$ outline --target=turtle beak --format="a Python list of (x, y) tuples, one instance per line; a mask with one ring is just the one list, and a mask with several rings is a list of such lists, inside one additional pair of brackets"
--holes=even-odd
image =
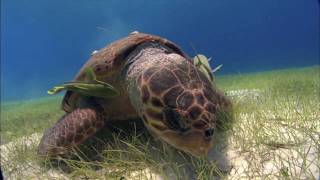
[(168, 143), (178, 149), (191, 154), (194, 156), (198, 157), (207, 156), (208, 153), (212, 146), (212, 140), (207, 138), (204, 138), (202, 131), (192, 130), (191, 131), (185, 134), (181, 134), (174, 131), (165, 131), (161, 137)]

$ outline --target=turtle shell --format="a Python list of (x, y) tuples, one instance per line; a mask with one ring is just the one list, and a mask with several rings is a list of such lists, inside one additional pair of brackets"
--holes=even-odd
[[(112, 43), (108, 45), (100, 50), (93, 53), (91, 57), (83, 66), (75, 77), (74, 81), (78, 81), (87, 82), (90, 80), (85, 71), (88, 68), (92, 68), (97, 79), (101, 81), (109, 83), (117, 87), (112, 81), (116, 81), (120, 73), (116, 73), (121, 70), (125, 63), (127, 59), (126, 57), (139, 45), (143, 43), (149, 42), (153, 42), (160, 43), (168, 47), (185, 58), (190, 59), (176, 44), (164, 38), (157, 36), (143, 33), (133, 32), (128, 36)], [(83, 96), (77, 92), (67, 91), (64, 97), (62, 104), (62, 109), (67, 112), (72, 112), (77, 106), (78, 99)]]

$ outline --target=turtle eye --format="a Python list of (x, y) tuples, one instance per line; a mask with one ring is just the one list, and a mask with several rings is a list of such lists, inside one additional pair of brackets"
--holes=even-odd
[(187, 128), (187, 127), (183, 119), (182, 119), (180, 114), (176, 110), (171, 108), (165, 107), (163, 111), (168, 127), (171, 129), (177, 130), (182, 132), (186, 132), (189, 128)]
[(206, 130), (205, 131), (204, 133), (206, 138), (211, 138), (212, 137), (214, 133), (214, 129), (212, 128), (210, 128)]

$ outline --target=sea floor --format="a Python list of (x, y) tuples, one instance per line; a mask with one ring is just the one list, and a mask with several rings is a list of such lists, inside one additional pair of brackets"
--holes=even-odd
[(59, 179), (189, 179), (214, 179), (220, 177), (224, 179), (320, 179), (320, 66), (305, 68), (280, 70), (264, 72), (217, 77), (217, 83), (232, 100), (234, 107), (234, 121), (231, 128), (217, 136), (220, 143), (214, 147), (220, 152), (207, 158), (211, 161), (203, 159), (197, 159), (175, 150), (167, 145), (155, 140), (142, 129), (137, 126), (134, 131), (126, 132), (107, 128), (100, 132), (86, 143), (84, 148), (76, 150), (73, 158), (62, 158), (46, 163), (36, 155), (36, 149), (43, 132), (62, 116), (63, 112), (59, 109), (61, 97), (47, 98), (30, 101), (6, 103), (1, 103), (1, 167), (6, 179)]

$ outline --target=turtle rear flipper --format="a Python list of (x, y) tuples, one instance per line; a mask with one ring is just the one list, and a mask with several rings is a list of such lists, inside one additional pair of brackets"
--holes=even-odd
[(52, 127), (45, 132), (42, 138), (38, 148), (38, 154), (42, 156), (55, 156), (67, 154), (72, 148), (80, 144), (89, 137), (94, 134), (104, 126), (106, 116), (100, 108), (93, 106), (88, 106), (90, 107), (78, 108), (71, 112), (65, 115)]

